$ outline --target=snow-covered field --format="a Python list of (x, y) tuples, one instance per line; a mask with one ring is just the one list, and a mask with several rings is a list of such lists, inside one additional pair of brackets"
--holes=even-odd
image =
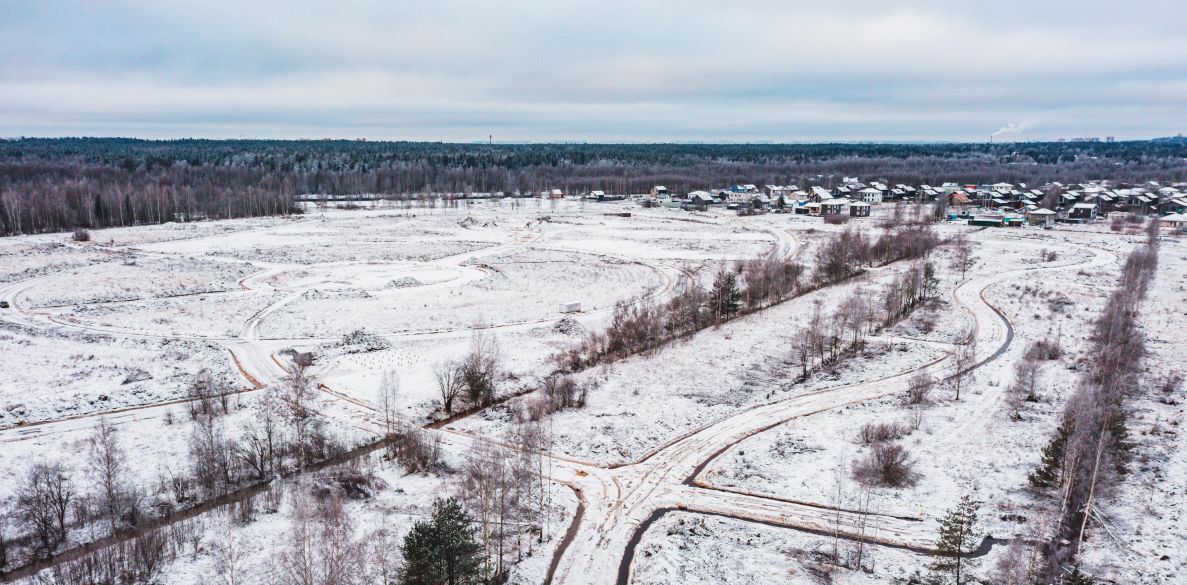
[[(433, 367), (466, 354), (478, 332), (497, 342), (505, 362), (498, 383), (501, 396), (530, 391), (555, 368), (551, 357), (608, 322), (615, 303), (667, 298), (691, 277), (707, 284), (722, 263), (779, 254), (810, 264), (821, 238), (845, 228), (787, 214), (750, 217), (615, 205), (493, 202), (453, 209), (322, 210), (295, 217), (95, 230), (89, 243), (74, 243), (66, 233), (0, 240), (0, 318), (0, 478), (0, 500), (14, 493), (28, 466), (40, 460), (76, 461), (86, 457), (86, 439), (102, 415), (118, 427), (138, 483), (164, 491), (163, 468), (186, 458), (192, 437), (183, 402), (199, 370), (209, 371), (223, 389), (240, 392), (223, 424), (238, 433), (264, 390), (287, 376), (285, 350), (314, 351), (315, 411), (344, 446), (364, 444), (378, 433), (381, 380), (398, 378), (395, 413), (420, 424), (442, 416)], [(946, 248), (934, 253), (942, 298), (871, 338), (864, 352), (798, 382), (790, 338), (818, 307), (827, 314), (851, 293), (880, 303), (881, 291), (910, 265), (895, 263), (693, 335), (649, 355), (637, 355), (577, 374), (593, 388), (584, 408), (559, 411), (548, 419), (557, 478), (548, 539), (512, 570), (512, 583), (540, 583), (555, 560), (557, 581), (612, 581), (632, 531), (657, 508), (692, 506), (651, 523), (634, 549), (633, 583), (808, 583), (830, 570), (833, 583), (901, 583), (926, 566), (925, 554), (871, 545), (867, 572), (826, 568), (820, 558), (833, 539), (791, 529), (813, 525), (834, 505), (852, 511), (859, 491), (851, 466), (868, 448), (857, 437), (866, 422), (902, 422), (917, 478), (912, 486), (871, 489), (867, 508), (909, 526), (886, 537), (926, 546), (940, 518), (964, 493), (980, 498), (985, 529), (997, 538), (1033, 534), (1038, 517), (1059, 503), (1027, 489), (1027, 480), (1088, 355), (1090, 324), (1116, 281), (1120, 259), (1142, 239), (1095, 227), (979, 231), (946, 223), (935, 228), (941, 236), (969, 233), (977, 260), (963, 280)], [(1086, 543), (1085, 565), (1124, 582), (1169, 583), (1185, 569), (1182, 495), (1187, 494), (1182, 391), (1166, 395), (1154, 386), (1183, 367), (1187, 247), (1169, 238), (1141, 320), (1149, 338), (1148, 391), (1135, 398), (1132, 417), (1142, 473), (1110, 489), (1102, 509), (1111, 530)], [(217, 537), (245, 543), (244, 572), (255, 583), (267, 578), (270, 553), (286, 546), (293, 520), (291, 485), (276, 511), (231, 528), (215, 515), (201, 520), (206, 543), (164, 569), (162, 583), (196, 583), (212, 577)], [(365, 466), (377, 476), (375, 495), (347, 503), (360, 537), (384, 526), (399, 538), (430, 509), (433, 498), (459, 489), (457, 475), (413, 475), (376, 456)], [(904, 406), (900, 386), (919, 368), (944, 375), (964, 334), (985, 338), (976, 356), (984, 360), (956, 400), (951, 382), (940, 384), (921, 409)], [(511, 441), (526, 397), (508, 400), (445, 426), (447, 459), (457, 468), (458, 449), (474, 440)], [(1038, 401), (1025, 403), (1015, 421), (1004, 398), (1015, 366), (1030, 342), (1056, 338), (1066, 354), (1044, 366)], [(339, 340), (358, 330), (381, 344), (367, 352), (344, 348)], [(578, 496), (579, 488), (586, 516), (553, 558), (576, 511)], [(699, 514), (734, 506), (738, 515), (767, 523)], [(983, 561), (984, 576), (1002, 552), (999, 545)], [(75, 485), (85, 493), (94, 486), (83, 473)], [(578, 313), (561, 313), (567, 302), (581, 302)], [(872, 231), (868, 219), (849, 225)]]

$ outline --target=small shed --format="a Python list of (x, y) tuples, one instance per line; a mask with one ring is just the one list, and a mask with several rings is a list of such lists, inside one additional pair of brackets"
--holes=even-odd
[(1005, 218), (1001, 215), (993, 214), (983, 214), (969, 218), (968, 225), (972, 226), (991, 227), (1002, 227)]

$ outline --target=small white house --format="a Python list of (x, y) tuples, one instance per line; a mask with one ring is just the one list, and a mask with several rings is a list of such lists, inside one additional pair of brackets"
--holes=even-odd
[(1173, 213), (1160, 218), (1159, 220), (1162, 225), (1167, 227), (1178, 228), (1184, 227), (1187, 223), (1187, 215), (1177, 213)]
[(745, 204), (751, 202), (752, 194), (748, 192), (741, 192), (731, 191), (727, 196), (727, 203), (732, 204)]
[(560, 313), (576, 313), (581, 311), (582, 303), (580, 302), (566, 302), (560, 304)]
[(861, 201), (870, 204), (882, 203), (883, 199), (883, 192), (877, 188), (869, 187), (860, 191), (859, 194)]
[(1031, 225), (1042, 226), (1048, 226), (1053, 224), (1057, 213), (1054, 211), (1042, 208), (1036, 208), (1038, 209), (1028, 210), (1026, 215)]

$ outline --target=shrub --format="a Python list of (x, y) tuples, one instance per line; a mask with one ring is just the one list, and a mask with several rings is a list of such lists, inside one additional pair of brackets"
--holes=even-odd
[(440, 440), (436, 437), (430, 437), (421, 429), (413, 425), (408, 425), (390, 433), (387, 437), (389, 455), (411, 473), (436, 471), (442, 468), (442, 464), (440, 452)]
[(369, 499), (388, 486), (386, 482), (372, 473), (346, 466), (341, 466), (333, 469), (320, 476), (316, 481), (311, 493), (318, 498), (324, 500), (337, 495), (356, 500), (362, 500)]
[(1027, 350), (1025, 355), (1026, 359), (1048, 361), (1059, 359), (1063, 354), (1063, 349), (1057, 341), (1045, 338), (1031, 344)]
[(89, 231), (83, 228), (76, 228), (73, 233), (72, 240), (78, 242), (88, 242), (92, 239)]
[(910, 379), (906, 399), (906, 403), (912, 405), (917, 405), (925, 403), (935, 383), (933, 378), (927, 372), (921, 372)]
[(854, 463), (854, 476), (860, 482), (866, 485), (897, 488), (914, 484), (917, 479), (917, 475), (913, 470), (914, 465), (907, 450), (899, 444), (882, 442), (875, 443), (866, 456), (860, 459)]
[(863, 425), (859, 432), (859, 439), (862, 445), (870, 445), (899, 439), (909, 433), (909, 430), (897, 422), (868, 422)]
[(547, 378), (542, 387), (542, 393), (546, 397), (550, 412), (568, 408), (579, 408), (584, 407), (589, 388), (575, 381), (569, 376), (560, 375)]
[(829, 214), (822, 217), (825, 224), (834, 225), (843, 225), (848, 223), (851, 217), (843, 214)]

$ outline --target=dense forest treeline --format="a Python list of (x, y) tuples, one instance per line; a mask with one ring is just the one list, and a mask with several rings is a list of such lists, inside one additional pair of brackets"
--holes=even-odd
[(613, 193), (641, 193), (660, 183), (677, 193), (738, 183), (828, 184), (848, 175), (908, 184), (958, 182), (1078, 182), (1091, 179), (1187, 181), (1187, 139), (1180, 137), (1147, 141), (1030, 143), (824, 144), (477, 144), (355, 141), (203, 140), (154, 141), (118, 138), (0, 139), (0, 235), (97, 227), (293, 213), (293, 197), (300, 193), (405, 195), (439, 193), (539, 191), (558, 187), (571, 194), (597, 189)]

